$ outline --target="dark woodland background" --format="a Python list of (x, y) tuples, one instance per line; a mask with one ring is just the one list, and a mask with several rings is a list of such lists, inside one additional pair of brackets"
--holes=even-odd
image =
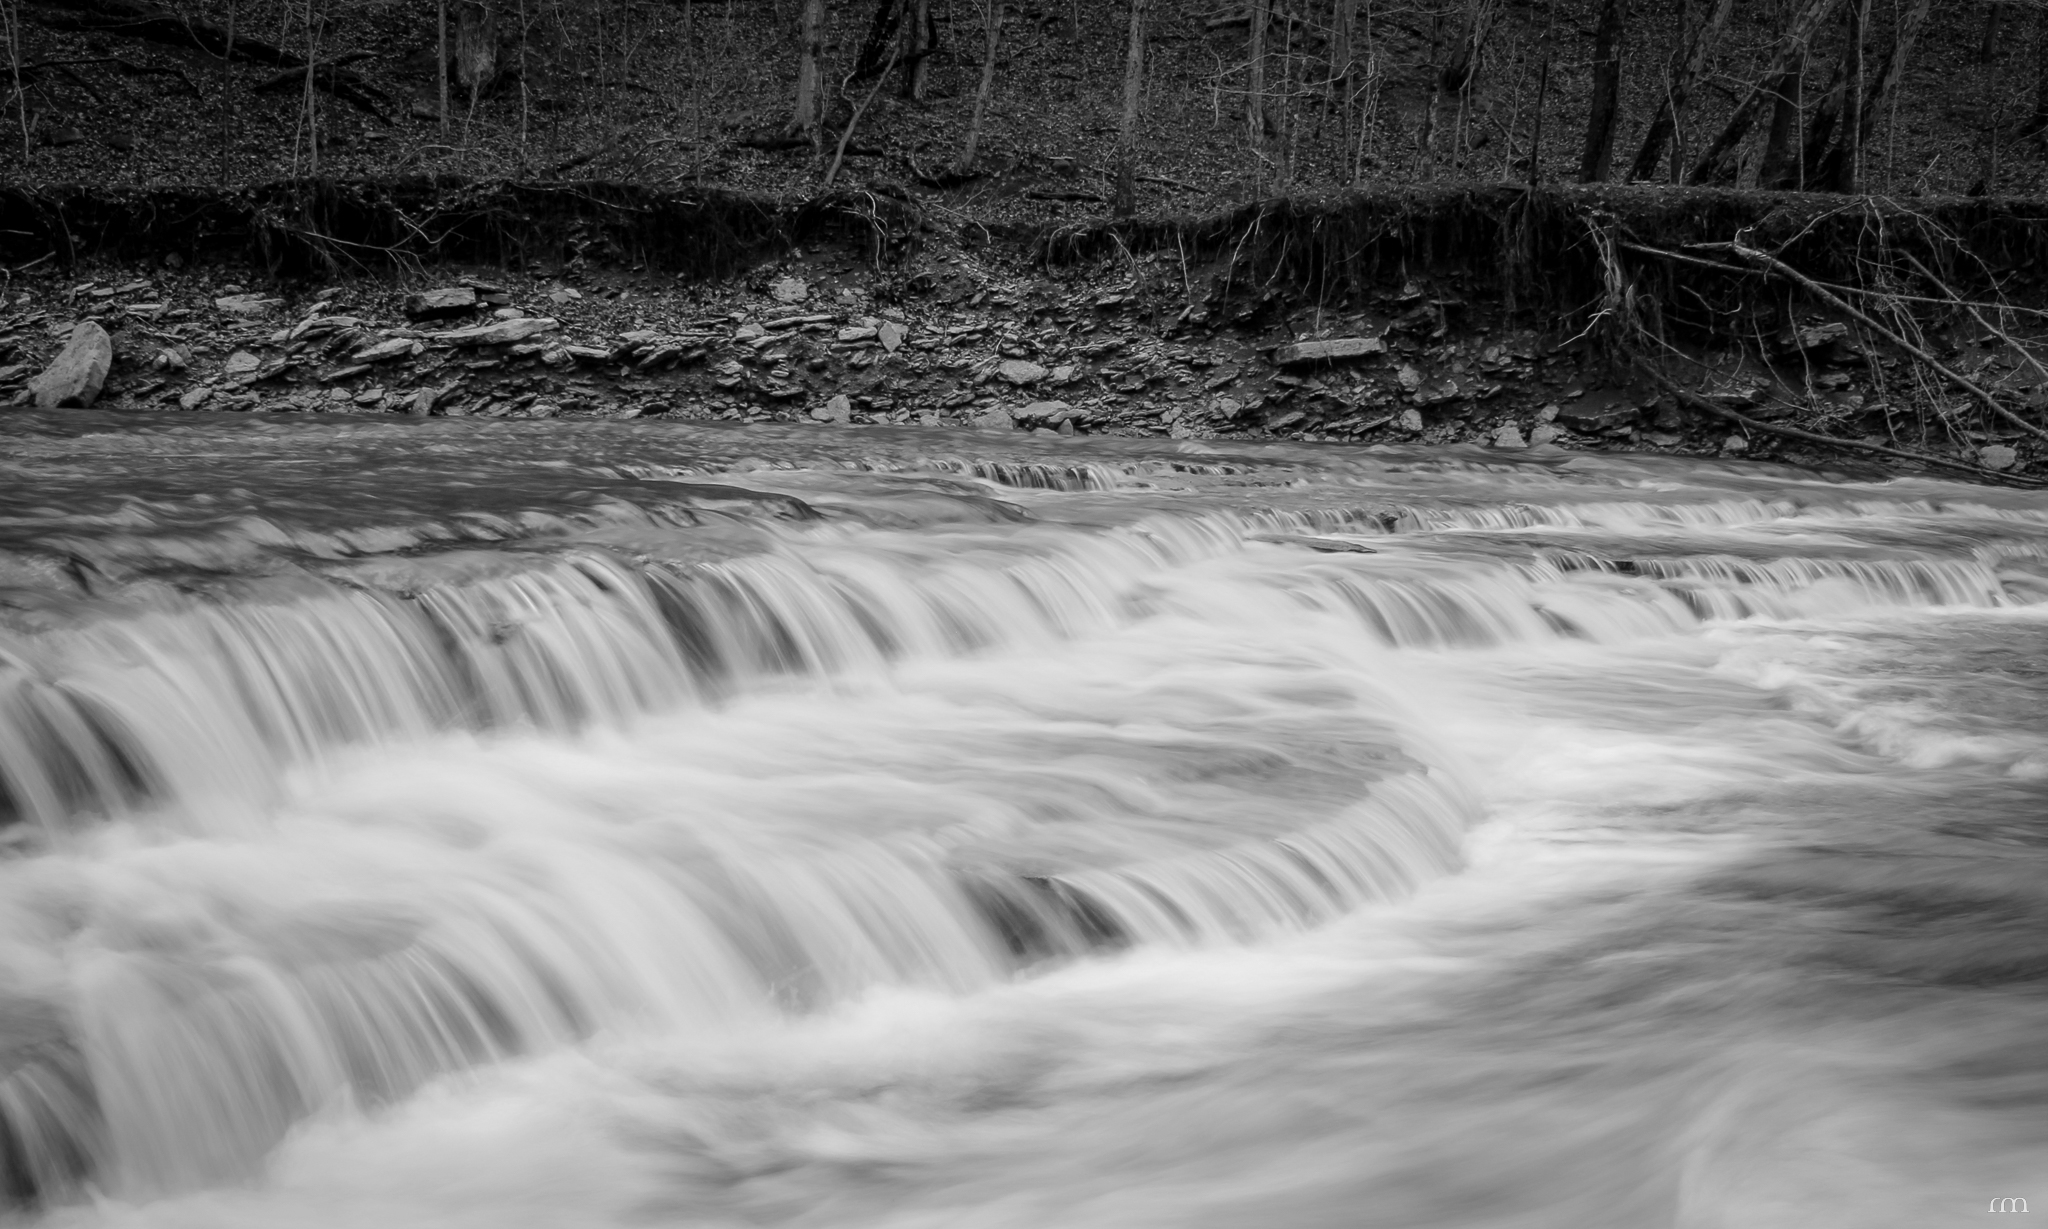
[(958, 207), (1043, 218), (1122, 210), (1209, 209), (1275, 193), (1390, 184), (1631, 182), (1908, 195), (2038, 195), (2048, 156), (2048, 3), (2026, 0), (1259, 0), (1246, 4), (1158, 0), (195, 0), (5, 0), (4, 177), (15, 184), (240, 184), (300, 176), (590, 179), (806, 193), (836, 182), (945, 193)]

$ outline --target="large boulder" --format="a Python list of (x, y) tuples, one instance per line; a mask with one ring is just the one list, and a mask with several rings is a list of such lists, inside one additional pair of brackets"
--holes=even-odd
[(65, 347), (46, 370), (27, 385), (33, 404), (40, 408), (88, 408), (100, 394), (113, 359), (113, 343), (104, 328), (92, 320), (76, 325)]

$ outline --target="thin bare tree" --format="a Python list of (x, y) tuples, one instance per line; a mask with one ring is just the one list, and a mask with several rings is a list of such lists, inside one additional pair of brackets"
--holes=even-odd
[(1123, 105), (1118, 145), (1113, 210), (1118, 217), (1130, 216), (1135, 210), (1136, 194), (1136, 139), (1144, 75), (1145, 29), (1148, 0), (1129, 0), (1128, 24)]
[(971, 173), (977, 161), (981, 133), (993, 88), (1004, 17), (1004, 0), (977, 0), (977, 10), (984, 32), (983, 58), (980, 78), (963, 147), (955, 169), (959, 174)]

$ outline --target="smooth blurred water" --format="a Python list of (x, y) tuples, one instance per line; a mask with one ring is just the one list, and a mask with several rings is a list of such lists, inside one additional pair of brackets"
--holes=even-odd
[(1975, 1223), (1999, 1197), (2048, 1202), (2048, 498), (1993, 489), (1651, 457), (1087, 440), (891, 430), (127, 417), (68, 412), (0, 419), (0, 1176), (24, 1217), (48, 1226), (675, 1226), (1892, 1227)]

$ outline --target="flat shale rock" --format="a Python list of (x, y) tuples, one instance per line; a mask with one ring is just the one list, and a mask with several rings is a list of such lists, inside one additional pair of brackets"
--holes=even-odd
[(1282, 367), (1301, 366), (1354, 359), (1385, 354), (1388, 349), (1382, 339), (1375, 337), (1348, 337), (1295, 343), (1279, 347), (1274, 354), (1274, 364)]
[(416, 320), (444, 318), (467, 314), (480, 306), (477, 291), (468, 287), (449, 287), (408, 295), (404, 302), (404, 310), (408, 317)]

